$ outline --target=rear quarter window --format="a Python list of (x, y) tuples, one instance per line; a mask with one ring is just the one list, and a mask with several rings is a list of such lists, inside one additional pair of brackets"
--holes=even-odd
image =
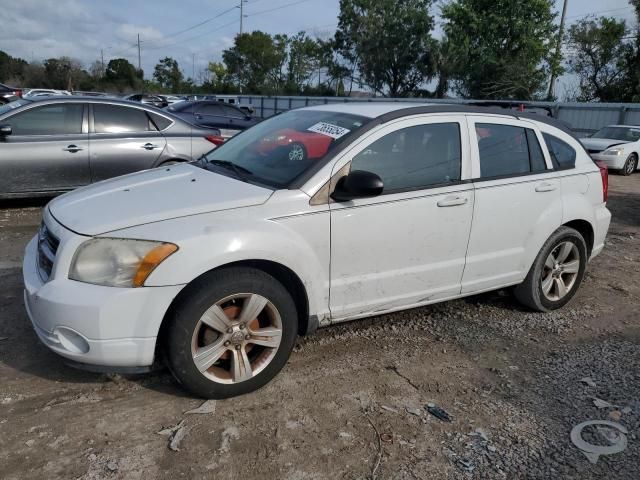
[(543, 133), (543, 137), (549, 151), (549, 153), (555, 168), (560, 169), (568, 169), (575, 168), (576, 158), (577, 155), (576, 150), (567, 143), (560, 139), (548, 133)]
[(151, 112), (147, 112), (147, 113), (151, 118), (157, 129), (161, 131), (165, 129), (170, 126), (172, 122), (168, 119), (165, 117)]

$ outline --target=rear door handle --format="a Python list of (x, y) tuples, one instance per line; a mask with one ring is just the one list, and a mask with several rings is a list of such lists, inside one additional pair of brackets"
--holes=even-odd
[(82, 151), (83, 149), (75, 145), (69, 145), (65, 148), (63, 148), (63, 151), (72, 152), (70, 153), (75, 153), (79, 151)]
[(437, 207), (447, 207), (458, 206), (466, 204), (468, 201), (468, 197), (453, 196), (449, 196), (437, 202)]
[(151, 150), (155, 149), (160, 148), (159, 146), (151, 143), (147, 143), (140, 148), (142, 148), (147, 150)]
[(545, 182), (540, 184), (536, 186), (535, 191), (538, 192), (548, 192), (555, 191), (557, 187), (554, 185), (550, 183)]

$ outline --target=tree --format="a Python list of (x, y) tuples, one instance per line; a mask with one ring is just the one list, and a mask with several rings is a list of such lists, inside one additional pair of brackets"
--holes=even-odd
[(27, 65), (26, 61), (20, 58), (13, 57), (0, 49), (0, 82), (5, 82), (11, 79), (21, 79), (24, 75), (24, 70)]
[(308, 36), (305, 32), (301, 31), (289, 39), (287, 86), (288, 93), (299, 94), (315, 72), (320, 70), (320, 52), (318, 42)]
[(556, 15), (553, 11), (553, 0), (453, 0), (442, 7), (445, 36), (451, 44), (451, 55), (456, 58), (451, 75), (458, 93), (465, 97), (479, 99), (532, 99), (546, 86), (552, 68), (559, 69), (553, 46), (557, 27), (554, 22)]
[(179, 93), (183, 79), (183, 75), (180, 69), (177, 61), (170, 57), (166, 57), (160, 61), (155, 67), (153, 76), (163, 89), (164, 88), (168, 89), (173, 93)]
[(435, 43), (431, 35), (435, 20), (428, 12), (434, 0), (340, 0), (339, 23), (335, 38), (335, 44), (339, 54), (357, 67), (364, 82), (378, 92), (390, 96), (407, 96), (425, 82), (430, 80), (435, 75), (434, 52)]
[(44, 61), (45, 81), (41, 86), (56, 89), (64, 89), (68, 90), (83, 89), (91, 85), (90, 77), (88, 73), (82, 68), (82, 64), (77, 60), (64, 56), (57, 58), (51, 58)]
[(122, 58), (109, 60), (105, 73), (105, 80), (116, 88), (120, 92), (128, 89), (135, 88), (141, 85), (141, 78), (140, 74), (130, 62)]
[(569, 70), (578, 76), (580, 92), (578, 99), (582, 101), (624, 101), (630, 98), (630, 88), (624, 84), (629, 82), (627, 64), (634, 57), (632, 45), (624, 42), (627, 31), (625, 22), (611, 18), (601, 17), (597, 19), (584, 19), (571, 26), (568, 33), (568, 43), (572, 53), (568, 59)]
[(286, 36), (278, 36), (274, 39), (271, 35), (260, 31), (255, 31), (250, 33), (245, 33), (236, 36), (233, 47), (223, 51), (223, 60), (227, 70), (231, 76), (243, 91), (254, 93), (277, 93), (281, 78), (282, 68), (286, 60)]

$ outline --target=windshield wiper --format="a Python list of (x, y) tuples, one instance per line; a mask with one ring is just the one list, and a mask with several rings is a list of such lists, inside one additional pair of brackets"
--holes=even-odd
[(247, 175), (251, 175), (253, 174), (250, 170), (245, 168), (230, 161), (222, 160), (210, 160), (208, 163), (233, 171), (238, 178), (243, 181), (246, 181)]

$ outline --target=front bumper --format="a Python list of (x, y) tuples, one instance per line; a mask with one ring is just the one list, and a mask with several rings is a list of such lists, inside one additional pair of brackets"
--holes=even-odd
[(153, 364), (157, 336), (163, 318), (171, 303), (183, 286), (120, 288), (92, 285), (70, 280), (60, 273), (61, 268), (54, 268), (59, 272), (45, 283), (40, 277), (37, 265), (37, 237), (33, 238), (26, 247), (23, 265), (24, 291), (24, 300), (27, 313), (40, 340), (54, 352), (75, 362), (111, 367), (144, 367)]
[(617, 170), (621, 170), (623, 168), (626, 161), (627, 157), (623, 155), (619, 156), (613, 155), (591, 154), (592, 159), (599, 161), (601, 161), (605, 163), (609, 169)]

